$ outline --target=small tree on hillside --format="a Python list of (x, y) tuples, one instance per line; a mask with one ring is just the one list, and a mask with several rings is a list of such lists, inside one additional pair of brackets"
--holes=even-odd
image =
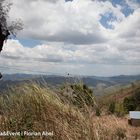
[(108, 112), (113, 114), (115, 111), (115, 103), (116, 105), (115, 101), (111, 101), (109, 105), (108, 111), (110, 111)]
[(137, 106), (140, 106), (140, 88), (138, 91), (137, 89), (134, 95), (134, 97), (136, 101)]
[(136, 107), (136, 101), (133, 96), (131, 97), (126, 97), (123, 102), (123, 105), (126, 112), (132, 111), (136, 110), (137, 105)]

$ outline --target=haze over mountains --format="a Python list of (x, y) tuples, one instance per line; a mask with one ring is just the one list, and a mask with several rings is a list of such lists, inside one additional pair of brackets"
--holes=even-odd
[(125, 86), (130, 84), (133, 82), (140, 81), (140, 75), (122, 75), (110, 77), (89, 76), (79, 76), (75, 77), (71, 76), (63, 76), (49, 75), (45, 75), (39, 76), (41, 75), (22, 74), (5, 74), (4, 76), (3, 74), (3, 78), (0, 82), (0, 90), (5, 90), (10, 87), (17, 84), (24, 82), (28, 82), (33, 81), (41, 83), (45, 83), (45, 84), (53, 86), (57, 86), (61, 85), (65, 83), (71, 83), (82, 82), (87, 85), (93, 88), (94, 88), (95, 94), (97, 95), (101, 95), (106, 91), (108, 91), (120, 88), (121, 86)]

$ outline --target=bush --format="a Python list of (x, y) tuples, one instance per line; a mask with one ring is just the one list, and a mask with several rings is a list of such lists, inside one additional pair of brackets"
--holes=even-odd
[(101, 116), (101, 110), (98, 108), (96, 108), (96, 116)]
[(130, 96), (131, 97), (126, 97), (123, 102), (123, 104), (124, 108), (127, 113), (130, 111), (140, 110), (140, 90), (139, 89), (135, 91), (134, 95)]
[(124, 109), (123, 104), (119, 103), (121, 104), (116, 104), (115, 109), (115, 114), (119, 117), (121, 117), (125, 115), (125, 113)]
[(137, 90), (134, 95), (134, 98), (136, 102), (136, 106), (138, 106), (135, 108), (138, 108), (136, 109), (140, 111), (140, 90)]
[(115, 101), (112, 101), (109, 105), (108, 111), (110, 111), (108, 112), (113, 114), (115, 111)]
[(73, 101), (72, 99), (73, 104), (81, 108), (85, 106), (86, 105), (92, 107), (94, 106), (95, 101), (92, 89), (91, 89), (85, 85), (83, 84), (84, 85), (77, 84), (73, 84), (75, 85), (71, 85), (72, 90), (74, 91), (72, 91)]

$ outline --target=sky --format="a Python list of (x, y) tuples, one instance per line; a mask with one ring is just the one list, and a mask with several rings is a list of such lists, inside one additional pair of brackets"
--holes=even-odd
[(16, 38), (11, 37), (5, 44), (0, 56), (0, 69), (2, 73), (21, 73), (44, 74), (51, 74), (64, 75), (68, 73), (72, 75), (91, 75), (102, 76), (125, 75), (130, 75), (140, 74), (140, 4), (140, 0), (19, 0), (10, 0), (13, 4), (9, 16), (9, 22), (20, 19), (23, 24), (23, 30), (19, 32)]

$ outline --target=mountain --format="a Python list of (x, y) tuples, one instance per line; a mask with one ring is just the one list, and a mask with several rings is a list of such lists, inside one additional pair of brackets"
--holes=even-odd
[(136, 81), (140, 81), (140, 75), (122, 75), (110, 77), (106, 77), (90, 76), (76, 76), (74, 77), (70, 76), (66, 76), (48, 75), (40, 75), (22, 74), (5, 74), (4, 76), (3, 74), (3, 78), (4, 79), (0, 80), (0, 90), (2, 90), (6, 89), (11, 86), (24, 82), (34, 82), (41, 83), (53, 86), (57, 86), (61, 85), (65, 83), (73, 83), (82, 82), (87, 85), (94, 88), (94, 91), (96, 95), (101, 95), (106, 93), (120, 88), (121, 86), (129, 84)]

